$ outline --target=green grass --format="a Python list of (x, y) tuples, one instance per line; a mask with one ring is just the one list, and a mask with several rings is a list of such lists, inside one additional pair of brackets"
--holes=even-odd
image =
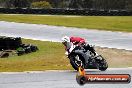
[[(69, 59), (63, 54), (65, 53), (63, 45), (61, 43), (53, 42), (40, 41), (34, 40), (29, 40), (25, 39), (24, 38), (23, 43), (28, 44), (38, 45), (39, 51), (28, 54), (23, 55), (21, 56), (17, 56), (17, 55), (6, 58), (0, 58), (0, 72), (11, 72), (32, 71), (36, 71), (53, 70), (69, 70), (73, 69), (71, 65), (70, 64)], [(109, 65), (109, 67), (132, 67), (132, 61), (131, 59), (132, 55), (132, 51), (127, 51), (114, 49), (102, 48), (97, 47), (96, 50), (99, 54), (103, 55), (107, 61)]]
[(45, 42), (39, 41), (27, 40), (23, 40), (24, 43), (28, 44), (30, 43), (38, 46), (39, 47), (39, 51), (28, 54), (27, 54), (20, 56), (13, 56), (6, 58), (0, 58), (0, 72), (13, 71), (34, 71), (38, 70), (36, 71), (51, 70), (63, 70), (72, 69), (72, 68), (69, 63), (69, 61), (65, 56), (64, 54), (65, 50), (64, 52), (64, 47), (59, 43)]
[(42, 24), (52, 25), (61, 26), (74, 27), (83, 28), (96, 29), (101, 30), (114, 31), (131, 32), (132, 32), (132, 16), (88, 16), (72, 17), (66, 17), (61, 15), (59, 16), (60, 15), (52, 16), (47, 16), (31, 15), (11, 15), (1, 14), (0, 17), (0, 21), (4, 21), (19, 22), (25, 23)]

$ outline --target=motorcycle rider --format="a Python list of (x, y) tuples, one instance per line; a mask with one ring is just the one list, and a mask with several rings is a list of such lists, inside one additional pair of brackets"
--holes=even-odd
[(86, 43), (85, 39), (81, 38), (82, 37), (77, 37), (73, 36), (71, 37), (65, 36), (63, 37), (62, 38), (62, 42), (65, 47), (66, 53), (64, 54), (68, 55), (73, 49), (75, 44), (75, 46), (81, 46), (85, 49), (90, 51), (95, 55), (97, 54), (95, 53), (93, 47), (90, 47), (90, 45)]
[[(95, 67), (102, 71), (105, 71), (108, 67), (107, 63), (102, 56), (97, 54), (93, 47), (92, 47), (88, 44), (86, 43), (85, 39), (81, 38), (82, 37), (77, 37), (73, 36), (73, 37), (64, 36), (63, 38), (62, 36), (62, 43), (64, 44), (66, 52), (65, 54), (67, 55), (70, 60), (70, 62), (73, 68), (76, 70), (80, 71), (83, 76), (86, 73), (81, 72), (82, 71), (80, 70), (87, 69), (90, 67), (88, 66), (93, 67), (95, 68)], [(76, 51), (72, 53), (75, 53), (73, 54), (74, 55), (70, 54), (73, 50), (74, 48), (75, 50)], [(90, 51), (92, 52), (89, 52)]]

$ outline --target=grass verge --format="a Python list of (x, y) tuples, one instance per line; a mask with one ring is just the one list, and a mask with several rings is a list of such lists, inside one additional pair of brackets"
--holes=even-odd
[(4, 21), (19, 22), (25, 23), (42, 24), (52, 25), (61, 26), (74, 27), (83, 28), (96, 29), (101, 30), (114, 31), (131, 32), (132, 32), (132, 16), (76, 16), (78, 17), (72, 16), (64, 16), (60, 15), (53, 16), (48, 15), (50, 16), (33, 15), (12, 15), (4, 14), (0, 14), (0, 21)]
[[(0, 72), (11, 72), (32, 71), (36, 71), (53, 70), (71, 70), (73, 69), (70, 64), (68, 59), (67, 58), (64, 54), (64, 48), (61, 43), (52, 42), (48, 42), (33, 40), (29, 40), (25, 39), (24, 38), (23, 43), (29, 44), (30, 43), (38, 46), (39, 47), (39, 51), (32, 53), (21, 56), (12, 56), (8, 58), (0, 58)], [(132, 67), (132, 52), (130, 51), (121, 50), (113, 49), (104, 48), (96, 47), (97, 52), (103, 55), (106, 59), (108, 61), (109, 67)]]

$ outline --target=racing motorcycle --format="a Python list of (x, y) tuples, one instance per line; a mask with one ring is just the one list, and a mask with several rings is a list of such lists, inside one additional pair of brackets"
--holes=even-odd
[[(93, 46), (90, 46), (90, 49), (91, 47), (94, 51), (94, 53), (89, 50), (86, 49), (82, 46), (74, 46), (74, 49), (73, 47), (70, 53), (69, 55), (68, 53), (68, 57), (70, 61), (70, 63), (75, 70), (78, 70), (79, 66), (83, 67), (85, 69), (98, 69), (102, 71), (105, 71), (108, 67), (108, 65), (105, 59), (100, 55), (98, 55)], [(95, 52), (96, 54), (97, 55), (94, 54)]]

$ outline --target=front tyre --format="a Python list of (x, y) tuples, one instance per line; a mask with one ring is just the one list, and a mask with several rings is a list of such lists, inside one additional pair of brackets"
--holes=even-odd
[(98, 69), (102, 71), (105, 71), (108, 67), (108, 65), (105, 59), (100, 55), (96, 57), (96, 64)]
[(83, 61), (81, 56), (79, 55), (73, 55), (69, 57), (70, 61), (70, 63), (74, 69), (78, 71), (79, 66), (85, 67), (84, 66), (84, 61)]

